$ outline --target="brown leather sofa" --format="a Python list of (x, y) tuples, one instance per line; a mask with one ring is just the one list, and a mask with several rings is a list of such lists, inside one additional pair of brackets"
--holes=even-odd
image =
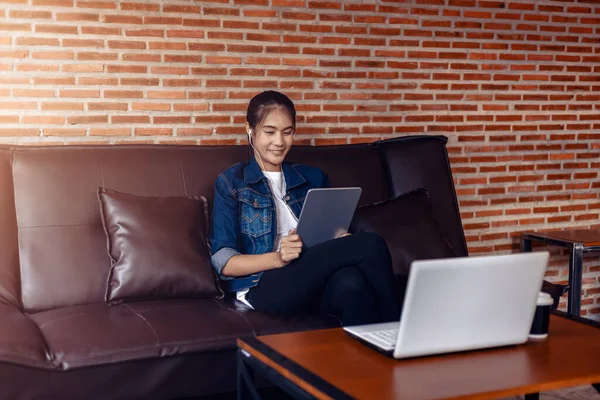
[[(0, 147), (0, 399), (164, 399), (200, 396), (234, 391), (236, 382), (235, 341), (238, 337), (339, 326), (338, 320), (330, 316), (315, 315), (286, 318), (253, 312), (228, 296), (223, 299), (177, 299), (129, 302), (109, 307), (103, 299), (110, 264), (95, 190), (101, 186), (128, 193), (147, 196), (203, 195), (212, 200), (214, 180), (220, 171), (250, 156), (246, 146), (120, 146)], [(446, 137), (421, 136), (399, 138), (371, 144), (316, 147), (295, 147), (289, 155), (290, 160), (320, 167), (328, 173), (334, 186), (359, 186), (364, 189), (360, 204), (369, 204), (422, 187), (429, 189), (436, 216), (446, 236), (459, 255), (467, 255), (467, 250), (445, 146)]]

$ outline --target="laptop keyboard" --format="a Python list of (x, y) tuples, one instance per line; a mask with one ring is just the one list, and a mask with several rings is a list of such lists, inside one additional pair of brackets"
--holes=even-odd
[(386, 346), (391, 347), (395, 347), (398, 333), (398, 329), (389, 329), (391, 330), (386, 330), (371, 332), (363, 335), (368, 338), (375, 339), (376, 341), (383, 342)]

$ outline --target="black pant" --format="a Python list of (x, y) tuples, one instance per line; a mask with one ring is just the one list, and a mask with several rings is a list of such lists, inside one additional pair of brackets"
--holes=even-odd
[(336, 314), (345, 326), (377, 322), (397, 321), (399, 317), (399, 308), (395, 297), (390, 253), (384, 240), (376, 234), (362, 232), (329, 241), (304, 250), (299, 258), (293, 261), (285, 267), (264, 272), (258, 286), (251, 289), (248, 294), (248, 300), (257, 311), (286, 315), (304, 314), (318, 311)]

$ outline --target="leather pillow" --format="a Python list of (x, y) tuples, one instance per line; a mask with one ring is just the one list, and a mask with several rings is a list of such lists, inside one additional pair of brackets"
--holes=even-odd
[(126, 301), (181, 297), (213, 297), (218, 294), (207, 245), (207, 203), (205, 197), (146, 197), (127, 194), (99, 187), (98, 192), (104, 229), (107, 236), (108, 250), (112, 263), (108, 278), (105, 300), (112, 305)]
[(457, 253), (445, 236), (433, 214), (433, 208), (426, 189), (417, 189), (390, 200), (359, 207), (356, 211), (352, 231), (363, 231), (376, 233), (383, 237), (389, 247), (393, 264), (394, 274), (407, 276), (412, 260), (456, 257)]

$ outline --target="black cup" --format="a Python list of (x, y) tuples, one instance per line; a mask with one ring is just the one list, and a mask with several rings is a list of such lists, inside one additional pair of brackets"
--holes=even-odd
[(546, 338), (548, 334), (549, 324), (549, 319), (551, 310), (553, 303), (553, 298), (548, 294), (543, 292), (539, 292), (537, 300), (537, 305), (534, 317), (529, 336), (530, 339), (542, 339)]

